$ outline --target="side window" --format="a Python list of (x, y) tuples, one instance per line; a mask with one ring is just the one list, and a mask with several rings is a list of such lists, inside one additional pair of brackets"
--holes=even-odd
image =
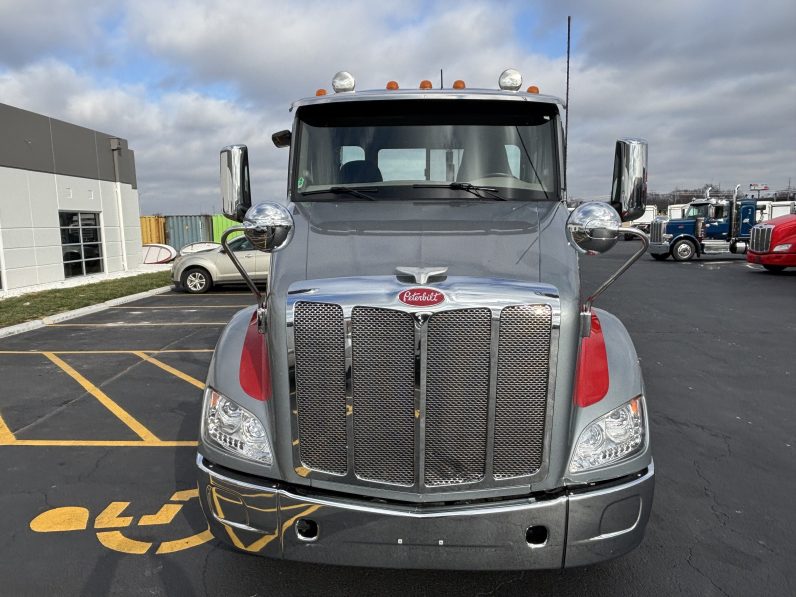
[(254, 248), (250, 241), (242, 236), (229, 243), (230, 248), (235, 252), (244, 251), (249, 251), (254, 249)]
[(351, 161), (365, 160), (365, 153), (363, 148), (359, 146), (341, 146), (340, 151), (339, 162), (340, 166)]
[(715, 206), (714, 209), (714, 218), (717, 219), (721, 219), (725, 217), (725, 207), (723, 206)]
[(426, 180), (426, 150), (423, 148), (412, 148), (410, 149), (398, 148), (392, 149), (381, 149), (378, 153), (378, 166), (380, 170), (384, 181), (395, 180)]

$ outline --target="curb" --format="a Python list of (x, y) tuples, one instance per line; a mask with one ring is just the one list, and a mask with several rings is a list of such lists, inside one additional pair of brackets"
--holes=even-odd
[(42, 318), (3, 328), (0, 328), (0, 338), (2, 338), (30, 331), (52, 324), (87, 315), (103, 311), (111, 307), (131, 302), (164, 293), (169, 291), (174, 287), (170, 285), (131, 295), (120, 297), (104, 302), (69, 311), (48, 316)]

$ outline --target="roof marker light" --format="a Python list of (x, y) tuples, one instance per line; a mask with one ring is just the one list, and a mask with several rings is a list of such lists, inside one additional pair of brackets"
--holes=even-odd
[(466, 87), (465, 82), (462, 80), (455, 80), (453, 84), (453, 89), (465, 89)]
[(539, 89), (537, 86), (533, 85), (532, 85), (527, 88), (527, 92), (533, 94), (539, 94)]
[(335, 93), (346, 92), (353, 92), (355, 88), (355, 79), (348, 71), (340, 71), (334, 75), (332, 82), (332, 86), (335, 92)]
[(315, 93), (315, 96), (323, 96), (327, 95), (327, 91), (326, 90), (321, 88), (322, 89), (317, 89)]
[(422, 80), (420, 83), (419, 88), (422, 89), (432, 89), (433, 86), (431, 81), (429, 80)]
[(517, 69), (509, 68), (502, 72), (499, 78), (499, 86), (501, 90), (519, 91), (522, 83), (522, 75)]
[(399, 86), (397, 82), (393, 80), (390, 80), (386, 85), (386, 89), (391, 90), (398, 90)]

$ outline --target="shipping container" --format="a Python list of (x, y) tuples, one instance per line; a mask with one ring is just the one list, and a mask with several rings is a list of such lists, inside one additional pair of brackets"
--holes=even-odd
[(162, 216), (142, 216), (140, 219), (141, 228), (142, 244), (165, 244), (166, 240), (165, 223), (165, 218)]
[[(223, 232), (229, 228), (235, 226), (241, 225), (237, 222), (228, 218), (221, 214), (212, 215), (212, 241), (220, 243)], [(231, 239), (243, 233), (239, 232), (236, 232), (231, 234), (229, 238)]]
[(212, 240), (212, 226), (210, 216), (202, 215), (174, 215), (165, 217), (166, 223), (166, 244), (170, 245), (178, 251), (186, 245), (197, 242), (204, 242)]

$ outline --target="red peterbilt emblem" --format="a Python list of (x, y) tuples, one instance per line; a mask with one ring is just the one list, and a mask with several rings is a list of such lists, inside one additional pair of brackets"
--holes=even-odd
[(419, 307), (428, 307), (437, 305), (445, 301), (445, 297), (443, 293), (433, 289), (427, 288), (412, 288), (401, 291), (398, 295), (398, 300), (407, 305)]

